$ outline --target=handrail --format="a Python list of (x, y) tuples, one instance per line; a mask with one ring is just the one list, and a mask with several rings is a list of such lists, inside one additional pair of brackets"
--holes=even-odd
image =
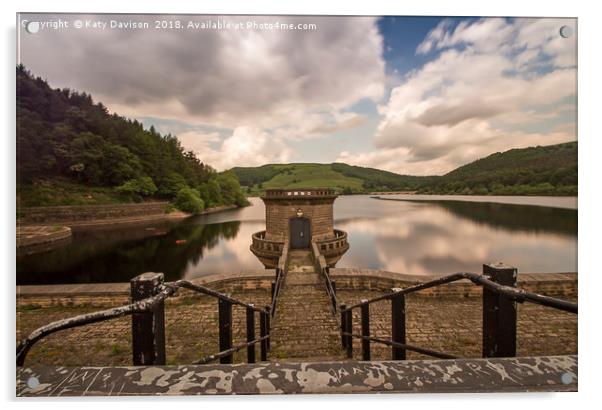
[(288, 265), (289, 251), (289, 241), (287, 237), (284, 242), (283, 250), (281, 256), (279, 257), (278, 264), (276, 270), (276, 282), (273, 284), (274, 286), (270, 308), (271, 315), (274, 317), (277, 303), (277, 299), (284, 281), (284, 275), (286, 271)]
[(408, 294), (464, 279), (468, 279), (475, 284), (483, 287), (496, 293), (521, 303), (527, 301), (533, 303), (555, 308), (561, 310), (573, 313), (578, 313), (578, 304), (555, 298), (525, 291), (525, 290), (508, 286), (501, 285), (486, 278), (486, 276), (467, 272), (460, 272), (416, 285), (386, 294), (355, 304), (341, 311), (345, 312), (364, 305), (368, 305), (383, 300), (389, 300), (401, 295)]
[[(216, 298), (245, 308), (261, 314), (269, 314), (267, 309), (258, 308), (251, 304), (246, 303), (214, 290), (198, 285), (186, 280), (179, 280), (175, 282), (168, 282), (161, 285), (157, 294), (153, 296), (122, 306), (84, 314), (65, 319), (58, 320), (36, 329), (20, 342), (16, 350), (16, 366), (23, 366), (27, 355), (30, 350), (39, 340), (56, 332), (72, 328), (110, 320), (128, 315), (151, 312), (162, 302), (176, 293), (178, 289), (184, 288)], [(228, 356), (236, 351), (269, 338), (269, 328), (268, 334), (252, 341), (226, 355), (220, 352), (215, 355), (217, 359)]]
[(368, 340), (394, 347), (400, 348), (412, 351), (433, 357), (444, 359), (455, 359), (458, 357), (440, 352), (429, 349), (416, 346), (404, 343), (400, 343), (385, 339), (375, 337), (365, 336), (358, 334), (351, 333), (347, 332), (340, 333), (344, 336), (348, 336), (364, 340)]
[(166, 283), (165, 286), (167, 287), (172, 286), (176, 288), (184, 288), (208, 295), (208, 296), (212, 296), (236, 305), (251, 309), (256, 312), (267, 313), (266, 309), (258, 308), (251, 304), (249, 304), (233, 298), (227, 295), (205, 287), (204, 286), (196, 285), (189, 281), (185, 280), (179, 280), (173, 283)]
[(338, 301), (336, 295), (336, 291), (335, 291), (328, 271), (328, 267), (327, 267), (322, 270), (322, 274), (324, 275), (326, 281), (327, 291), (329, 295), (331, 298), (333, 310), (333, 314), (336, 316), (338, 312)]
[(277, 300), (283, 281), (284, 276), (284, 272), (279, 268), (277, 268), (276, 271), (276, 281), (274, 285), (274, 294), (273, 292), (270, 308), (270, 312), (272, 316), (273, 317), (274, 317), (276, 309)]
[(142, 313), (150, 311), (160, 302), (175, 293), (175, 288), (165, 286), (157, 295), (149, 298), (126, 305), (118, 307), (90, 313), (75, 316), (70, 318), (58, 320), (36, 329), (20, 342), (16, 350), (17, 367), (23, 365), (27, 354), (34, 344), (43, 338), (59, 331), (94, 323), (105, 321), (136, 313)]
[[(483, 357), (516, 356), (516, 303), (528, 302), (545, 306), (572, 313), (578, 314), (578, 304), (572, 302), (530, 292), (516, 287), (516, 269), (500, 264), (484, 265), (484, 275), (466, 272), (461, 272), (442, 277), (402, 289), (395, 289), (391, 292), (361, 302), (348, 307), (340, 305), (342, 346), (347, 350), (347, 358), (353, 358), (353, 338), (361, 339), (363, 360), (370, 360), (370, 341), (391, 346), (394, 360), (405, 360), (407, 350), (441, 358), (455, 358), (447, 354), (406, 344), (405, 317), (405, 295), (461, 280), (469, 280), (475, 285), (483, 287)], [(391, 340), (370, 336), (370, 304), (385, 300), (391, 300)], [(353, 309), (361, 309), (361, 334), (353, 334)]]
[(235, 353), (240, 350), (253, 345), (259, 342), (269, 339), (269, 335), (264, 336), (248, 342), (245, 342), (231, 348), (215, 354), (206, 356), (192, 364), (198, 365), (205, 364), (212, 362), (221, 358), (229, 356)]
[(329, 268), (324, 257), (320, 252), (317, 242), (312, 242), (312, 251), (316, 265), (317, 270), (324, 276), (326, 285), (326, 289), (329, 296), (331, 298), (333, 313), (336, 316), (338, 312), (338, 302), (333, 284), (330, 278), (329, 272)]

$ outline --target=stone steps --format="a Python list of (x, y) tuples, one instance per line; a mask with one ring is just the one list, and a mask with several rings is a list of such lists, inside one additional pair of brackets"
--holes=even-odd
[(311, 254), (306, 251), (293, 250), (288, 265), (293, 267), (285, 275), (285, 280), (277, 301), (275, 316), (271, 325), (271, 338), (269, 360), (276, 361), (315, 358), (320, 361), (329, 360), (343, 360), (344, 356), (341, 346), (338, 320), (333, 316), (330, 298), (327, 293), (325, 285), (320, 275), (314, 271), (311, 261)]

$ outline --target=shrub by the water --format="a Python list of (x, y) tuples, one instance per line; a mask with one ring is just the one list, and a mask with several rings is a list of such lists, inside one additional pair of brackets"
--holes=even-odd
[(193, 214), (197, 214), (201, 213), (204, 209), (205, 205), (198, 191), (194, 189), (186, 187), (181, 189), (178, 193), (175, 200), (175, 205), (179, 210)]
[(144, 196), (151, 196), (157, 192), (157, 187), (153, 181), (150, 177), (138, 177), (140, 178), (131, 179), (127, 181), (123, 184), (117, 187), (116, 190), (122, 193), (127, 194), (136, 194)]

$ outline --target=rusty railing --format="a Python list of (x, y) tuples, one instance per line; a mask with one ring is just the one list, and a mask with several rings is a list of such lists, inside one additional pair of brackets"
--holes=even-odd
[(270, 309), (271, 317), (275, 317), (274, 316), (276, 312), (277, 301), (279, 294), (284, 282), (284, 278), (287, 268), (289, 260), (288, 261), (289, 253), (289, 242), (288, 237), (284, 243), (283, 250), (281, 256), (279, 257), (278, 264), (276, 268), (276, 276), (275, 281), (271, 283), (271, 302)]
[(319, 244), (315, 242), (311, 242), (311, 248), (312, 254), (314, 259), (315, 267), (320, 275), (321, 274), (324, 279), (327, 293), (331, 300), (332, 307), (333, 313), (336, 316), (338, 313), (338, 306), (339, 306), (336, 295), (336, 283), (330, 279), (330, 275), (329, 268), (326, 262), (324, 255), (322, 255), (320, 251)]
[[(401, 289), (394, 289), (389, 293), (347, 307), (343, 303), (340, 307), (341, 333), (342, 345), (349, 359), (353, 357), (353, 338), (361, 340), (362, 360), (371, 360), (371, 342), (383, 344), (392, 347), (392, 360), (406, 360), (406, 351), (412, 351), (433, 357), (445, 359), (455, 359), (453, 355), (411, 345), (406, 342), (406, 325), (405, 296), (423, 290), (462, 280), (468, 280), (474, 284), (483, 288), (482, 302), (483, 306), (483, 326), (482, 357), (516, 357), (517, 303), (529, 302), (577, 314), (579, 305), (572, 302), (533, 293), (517, 288), (517, 269), (501, 264), (483, 265), (483, 274), (467, 273), (457, 273), (427, 282)], [(384, 300), (391, 300), (391, 340), (370, 336), (370, 304)], [(361, 333), (353, 333), (353, 309), (360, 309)]]
[[(131, 280), (131, 303), (127, 305), (77, 316), (53, 322), (35, 330), (17, 346), (16, 357), (16, 366), (23, 366), (28, 353), (38, 341), (51, 334), (67, 329), (110, 320), (128, 315), (132, 316), (132, 345), (133, 365), (165, 365), (165, 335), (164, 302), (181, 288), (214, 297), (218, 300), (219, 352), (200, 359), (193, 364), (203, 364), (218, 360), (222, 363), (232, 363), (234, 353), (247, 347), (247, 361), (255, 364), (255, 344), (260, 343), (261, 362), (266, 360), (269, 347), (269, 313), (270, 307), (260, 308), (233, 298), (227, 295), (185, 280), (164, 283), (162, 273), (145, 273)], [(246, 311), (246, 342), (232, 346), (232, 305), (242, 306)], [(259, 315), (260, 322), (258, 338), (255, 329), (255, 315)]]

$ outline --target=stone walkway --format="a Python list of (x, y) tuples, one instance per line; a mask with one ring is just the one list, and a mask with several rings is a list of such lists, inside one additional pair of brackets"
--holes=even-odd
[[(277, 317), (272, 320), (272, 349), (268, 357), (271, 361), (319, 360), (320, 356), (340, 357), (337, 323), (330, 313), (329, 299), (320, 280), (310, 267), (303, 268), (302, 259), (294, 258), (289, 279), (281, 292), (282, 300), (289, 291), (294, 317), (288, 328), (279, 325)], [(461, 291), (445, 296), (410, 295), (406, 298), (407, 328), (407, 343), (467, 358), (480, 357), (482, 340), (482, 303), (480, 295), (463, 296)], [(27, 358), (26, 365), (97, 366), (131, 365), (131, 318), (127, 316), (113, 320), (61, 331), (43, 339), (34, 346)], [(17, 288), (16, 341), (20, 340), (34, 330), (53, 321), (129, 303), (129, 283), (95, 285), (27, 286)], [(196, 295), (183, 289), (177, 296), (168, 299), (165, 306), (167, 364), (190, 364), (204, 356), (218, 352), (218, 304), (214, 298)], [(518, 304), (517, 356), (526, 356), (578, 354), (577, 315), (527, 303)], [(252, 272), (237, 282), (218, 285), (217, 276), (204, 285), (229, 294), (234, 298), (262, 307), (271, 303), (269, 285), (274, 275), (270, 272), (269, 278), (258, 276), (260, 272)], [(370, 289), (369, 282), (351, 283), (336, 276), (338, 301), (349, 306), (362, 300), (382, 295), (385, 290)], [(370, 330), (374, 337), (391, 338), (390, 302), (382, 301), (371, 306)], [(245, 308), (233, 306), (233, 346), (246, 341)], [(278, 353), (283, 356), (291, 353), (277, 347), (275, 341), (278, 336), (283, 343), (307, 350), (303, 352), (296, 351), (297, 358), (278, 360)], [(383, 345), (372, 343), (372, 360), (391, 360), (391, 349)], [(566, 288), (550, 293), (576, 302), (576, 277), (572, 285), (557, 285)], [(322, 301), (324, 308), (320, 311), (315, 311), (304, 305), (309, 299), (308, 295)], [(317, 324), (325, 326), (330, 334), (322, 340), (312, 340), (321, 331)], [(353, 322), (354, 332), (359, 332), (360, 321), (359, 311), (355, 308)], [(354, 339), (354, 359), (361, 359), (360, 340)], [(246, 350), (235, 353), (234, 363), (246, 362)], [(427, 357), (409, 351), (407, 359), (423, 359)], [(318, 352), (316, 346), (332, 346), (332, 351)], [(256, 320), (256, 334), (259, 334), (259, 320)], [(259, 359), (259, 345), (255, 355)], [(299, 283), (314, 282), (305, 286)], [(303, 298), (302, 290), (308, 290)]]
[(279, 361), (303, 358), (307, 361), (332, 360), (344, 360), (337, 319), (333, 315), (330, 301), (322, 278), (315, 271), (309, 251), (290, 250), (289, 268), (277, 301), (275, 316), (271, 325), (272, 338), (269, 356), (270, 361)]
[[(408, 297), (406, 301), (407, 311), (407, 342), (466, 358), (481, 357), (481, 325), (482, 315), (480, 298), (448, 298)], [(26, 364), (35, 365), (90, 366), (131, 365), (131, 317), (123, 317), (117, 319), (62, 331), (43, 339), (35, 345), (28, 356)], [(181, 296), (168, 299), (166, 306), (166, 351), (168, 364), (190, 364), (204, 356), (219, 352), (218, 337), (217, 304), (214, 298), (193, 295), (183, 291)], [(518, 306), (517, 356), (557, 355), (577, 354), (577, 316), (552, 309), (524, 303)], [(47, 306), (32, 304), (17, 306), (17, 341), (37, 328), (53, 321), (128, 303), (126, 294), (121, 300), (93, 297)], [(371, 307), (371, 335), (390, 338), (390, 303), (380, 302)], [(270, 303), (270, 290), (242, 291), (231, 292), (231, 296), (263, 307)], [(233, 345), (245, 342), (245, 309), (233, 307)], [(362, 299), (380, 295), (379, 291), (338, 291), (339, 302), (350, 305)], [(391, 348), (373, 343), (371, 357), (375, 360), (391, 360)], [(234, 363), (246, 362), (246, 350), (235, 353)], [(360, 341), (354, 339), (354, 359), (361, 359)], [(359, 312), (354, 312), (354, 331), (359, 332)], [(276, 361), (274, 339), (268, 359)], [(422, 355), (410, 352), (407, 359), (425, 359)], [(338, 348), (339, 336), (331, 338), (334, 347)], [(316, 355), (312, 349), (302, 355), (308, 358)], [(259, 321), (256, 320), (256, 334), (259, 334)], [(303, 344), (309, 348), (314, 348), (304, 339)], [(306, 312), (297, 319), (302, 322)], [(259, 359), (259, 347), (255, 354)]]

